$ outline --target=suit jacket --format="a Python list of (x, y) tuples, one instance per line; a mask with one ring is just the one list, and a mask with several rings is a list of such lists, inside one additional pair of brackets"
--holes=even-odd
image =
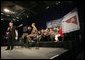
[(11, 27), (13, 28), (9, 27), (7, 28), (9, 28), (8, 31), (9, 32), (8, 37), (12, 37), (15, 38), (16, 36), (15, 30), (15, 26)]

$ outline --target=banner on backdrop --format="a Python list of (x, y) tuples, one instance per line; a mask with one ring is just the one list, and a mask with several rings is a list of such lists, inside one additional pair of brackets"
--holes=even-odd
[(73, 9), (72, 11), (67, 14), (63, 17), (59, 19), (49, 21), (48, 23), (47, 21), (47, 28), (53, 28), (58, 26), (62, 26), (62, 29), (63, 33), (69, 33), (73, 31), (80, 30), (79, 20), (78, 15), (77, 9)]
[(63, 17), (63, 19), (61, 23), (62, 27), (63, 34), (64, 33), (68, 33), (73, 31), (80, 30), (79, 20), (78, 15), (77, 9), (75, 9), (73, 10)]

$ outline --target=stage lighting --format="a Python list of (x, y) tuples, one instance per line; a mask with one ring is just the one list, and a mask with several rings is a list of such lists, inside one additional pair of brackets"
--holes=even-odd
[(11, 15), (6, 15), (9, 16)]
[(10, 13), (15, 14), (15, 12), (11, 11), (10, 12)]
[(48, 6), (45, 8), (48, 9), (50, 7)]
[(60, 3), (60, 2), (61, 1), (57, 2)]
[(19, 21), (18, 19), (17, 21)]
[(16, 19), (13, 18), (14, 22)]
[(29, 17), (28, 15), (27, 18)]
[(58, 3), (54, 3), (57, 5), (58, 5)]
[(3, 10), (8, 13), (10, 12), (10, 10), (6, 8)]
[(5, 15), (3, 13), (0, 14)]
[(3, 20), (5, 19), (0, 19)]
[(15, 12), (8, 10), (10, 9), (4, 8), (4, 12), (8, 13), (15, 14)]
[(59, 0), (58, 2), (54, 3), (57, 5), (61, 3)]
[(15, 17), (18, 19), (19, 19), (19, 17)]

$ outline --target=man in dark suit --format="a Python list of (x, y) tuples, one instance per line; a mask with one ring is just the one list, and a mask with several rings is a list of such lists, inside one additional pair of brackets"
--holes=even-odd
[(7, 49), (5, 50), (9, 50), (11, 47), (11, 51), (14, 47), (14, 45), (16, 37), (16, 33), (15, 26), (13, 26), (13, 21), (11, 21), (10, 23), (9, 21), (9, 26), (7, 30), (8, 34), (8, 40)]

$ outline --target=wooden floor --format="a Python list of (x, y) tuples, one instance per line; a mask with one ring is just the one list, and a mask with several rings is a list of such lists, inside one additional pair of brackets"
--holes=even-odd
[(1, 59), (52, 59), (57, 56), (58, 56), (63, 53), (67, 51), (68, 50), (62, 48), (58, 48), (44, 47), (35, 48), (37, 47), (28, 48), (25, 48), (24, 46), (24, 48), (17, 46), (12, 50), (5, 50), (6, 48), (6, 46), (2, 47), (1, 48)]

